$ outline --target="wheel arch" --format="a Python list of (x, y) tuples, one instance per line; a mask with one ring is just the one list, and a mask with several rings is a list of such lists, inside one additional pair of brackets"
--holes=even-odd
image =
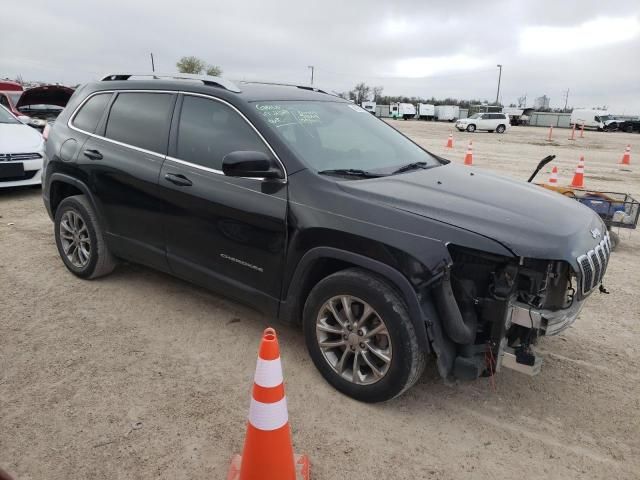
[(88, 186), (82, 181), (74, 177), (61, 173), (53, 173), (48, 183), (48, 200), (50, 215), (54, 219), (58, 205), (66, 198), (75, 195), (85, 195), (101, 222), (102, 220), (101, 211), (96, 202)]
[(300, 323), (304, 302), (312, 288), (323, 278), (335, 272), (349, 268), (357, 267), (367, 270), (384, 278), (394, 287), (406, 302), (410, 318), (416, 332), (420, 348), (425, 351), (430, 352), (430, 345), (427, 335), (426, 320), (416, 292), (407, 278), (398, 270), (380, 261), (353, 252), (332, 247), (320, 247), (311, 248), (301, 258), (286, 289), (285, 301), (281, 305), (278, 318), (289, 323)]

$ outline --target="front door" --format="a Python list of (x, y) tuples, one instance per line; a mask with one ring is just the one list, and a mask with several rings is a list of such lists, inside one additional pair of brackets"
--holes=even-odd
[(287, 188), (284, 181), (226, 177), (222, 172), (222, 158), (232, 151), (260, 151), (273, 157), (274, 154), (246, 119), (233, 107), (221, 100), (199, 95), (184, 94), (178, 102), (172, 127), (169, 155), (160, 173), (160, 185), (166, 190), (163, 194), (166, 204), (165, 232), (167, 256), (170, 267), (175, 274), (275, 314), (278, 306), (286, 240)]

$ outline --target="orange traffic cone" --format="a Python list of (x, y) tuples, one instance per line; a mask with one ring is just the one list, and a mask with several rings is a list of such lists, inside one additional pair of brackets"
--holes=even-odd
[(473, 162), (472, 141), (469, 141), (468, 147), (464, 160), (464, 164), (469, 166), (473, 164)]
[(309, 480), (309, 463), (307, 455), (294, 455), (292, 447), (290, 428), (288, 422), (288, 415), (278, 343), (275, 330), (268, 327), (264, 332), (259, 350), (245, 442), (242, 456), (236, 454), (232, 460), (228, 475), (228, 480)]
[(632, 145), (628, 144), (623, 155), (622, 159), (620, 163), (624, 165), (630, 165), (631, 158), (630, 154), (631, 146)]
[(552, 170), (551, 175), (548, 181), (548, 185), (553, 186), (557, 186), (558, 182), (558, 170), (557, 166), (554, 166)]
[(578, 166), (577, 167), (570, 187), (580, 188), (584, 187), (584, 156), (581, 155)]
[(446, 148), (448, 148), (449, 149), (454, 148), (453, 137), (452, 133), (451, 135), (450, 133), (447, 141)]

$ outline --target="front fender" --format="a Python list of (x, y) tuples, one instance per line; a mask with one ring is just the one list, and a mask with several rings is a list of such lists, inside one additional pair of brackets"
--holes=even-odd
[(325, 259), (335, 259), (377, 273), (395, 286), (399, 290), (407, 304), (411, 320), (417, 335), (420, 348), (427, 352), (431, 351), (429, 340), (427, 334), (427, 326), (432, 320), (426, 317), (420, 305), (418, 295), (406, 276), (396, 269), (386, 264), (368, 257), (352, 252), (331, 247), (315, 247), (305, 253), (298, 264), (289, 283), (285, 297), (287, 301), (282, 304), (279, 317), (285, 321), (292, 321), (292, 318), (298, 310), (302, 286), (306, 277), (315, 263)]

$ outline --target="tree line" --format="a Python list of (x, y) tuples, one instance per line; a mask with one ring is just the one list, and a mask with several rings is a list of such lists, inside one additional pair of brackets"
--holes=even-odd
[(435, 97), (427, 98), (416, 96), (396, 96), (382, 95), (384, 87), (380, 86), (368, 86), (363, 82), (359, 82), (351, 91), (339, 93), (340, 97), (351, 100), (360, 105), (363, 101), (374, 101), (379, 104), (404, 103), (412, 103), (410, 104), (424, 103), (436, 105), (456, 105), (462, 108), (468, 108), (472, 105), (488, 104), (488, 100), (475, 99), (463, 100), (448, 97), (444, 99), (436, 99)]

